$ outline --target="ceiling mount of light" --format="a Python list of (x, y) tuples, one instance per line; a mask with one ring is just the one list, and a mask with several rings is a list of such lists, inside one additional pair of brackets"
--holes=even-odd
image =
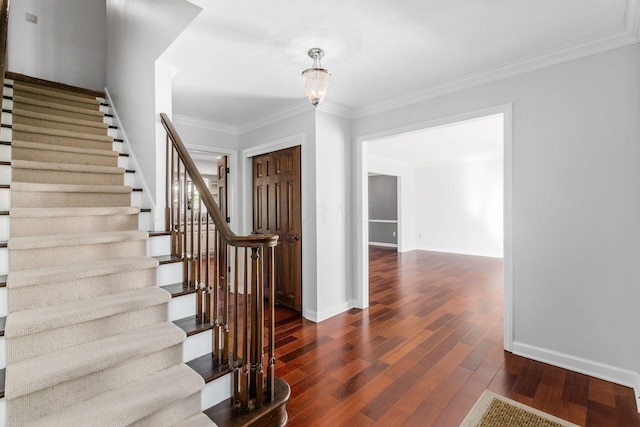
[(313, 48), (308, 50), (308, 56), (313, 59), (313, 63), (312, 68), (307, 69), (302, 72), (302, 77), (304, 82), (306, 94), (310, 101), (315, 107), (325, 96), (328, 88), (331, 75), (327, 69), (322, 68), (320, 61), (324, 55), (324, 51), (319, 48)]

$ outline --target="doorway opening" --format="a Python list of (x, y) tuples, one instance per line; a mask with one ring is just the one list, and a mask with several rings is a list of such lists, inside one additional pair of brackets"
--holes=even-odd
[[(504, 333), (505, 349), (510, 350), (512, 342), (512, 260), (511, 253), (512, 223), (511, 104), (378, 133), (358, 138), (357, 151), (356, 194), (364, 207), (369, 206), (369, 198), (372, 194), (369, 186), (370, 174), (398, 176), (397, 246), (398, 258), (405, 252), (420, 250), (436, 253), (482, 256), (495, 260), (503, 259)], [(356, 274), (358, 303), (362, 309), (369, 306), (369, 246), (370, 236), (369, 209), (362, 209), (362, 225), (356, 229), (356, 252), (358, 259)]]

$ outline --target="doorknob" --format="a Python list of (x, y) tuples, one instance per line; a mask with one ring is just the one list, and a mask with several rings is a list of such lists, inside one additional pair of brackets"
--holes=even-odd
[(290, 241), (296, 241), (300, 240), (300, 239), (299, 235), (296, 234), (292, 236), (288, 236), (287, 239)]

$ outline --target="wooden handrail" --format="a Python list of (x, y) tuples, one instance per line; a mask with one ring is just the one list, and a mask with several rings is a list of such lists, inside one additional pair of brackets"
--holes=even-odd
[(171, 121), (165, 113), (160, 113), (161, 121), (169, 137), (173, 142), (175, 148), (184, 164), (186, 170), (199, 193), (205, 207), (211, 214), (217, 230), (221, 233), (225, 241), (233, 246), (244, 247), (271, 246), (277, 246), (278, 235), (269, 235), (257, 234), (245, 236), (238, 236), (230, 229), (226, 221), (213, 197), (198, 170)]
[[(161, 113), (161, 121), (167, 133), (165, 228), (171, 232), (172, 255), (181, 258), (183, 265), (183, 283), (196, 291), (196, 317), (212, 325), (212, 359), (233, 371), (233, 383), (232, 404), (238, 409), (244, 411), (262, 407), (264, 403), (273, 401), (275, 394), (275, 321), (274, 251), (279, 236), (264, 234), (240, 236), (232, 232), (200, 173), (167, 115)], [(269, 288), (268, 306), (264, 304), (265, 286)]]
[(2, 79), (0, 86), (0, 100), (2, 99), (4, 86), (4, 79), (6, 70), (7, 54), (7, 40), (8, 28), (9, 12), (10, 0), (1, 0), (0, 19), (0, 75)]

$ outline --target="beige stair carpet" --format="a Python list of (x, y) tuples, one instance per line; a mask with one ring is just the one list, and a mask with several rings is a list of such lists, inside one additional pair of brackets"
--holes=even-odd
[(204, 383), (202, 378), (182, 362), (184, 332), (167, 319), (168, 293), (156, 286), (157, 260), (145, 256), (148, 233), (137, 230), (139, 208), (130, 206), (132, 188), (123, 185), (124, 169), (117, 167), (118, 159), (96, 98), (29, 83), (14, 82), (11, 203), (11, 237), (9, 241), (8, 312), (5, 331), (7, 354), (5, 394), (8, 426), (208, 426), (215, 425), (200, 411), (200, 392)]

